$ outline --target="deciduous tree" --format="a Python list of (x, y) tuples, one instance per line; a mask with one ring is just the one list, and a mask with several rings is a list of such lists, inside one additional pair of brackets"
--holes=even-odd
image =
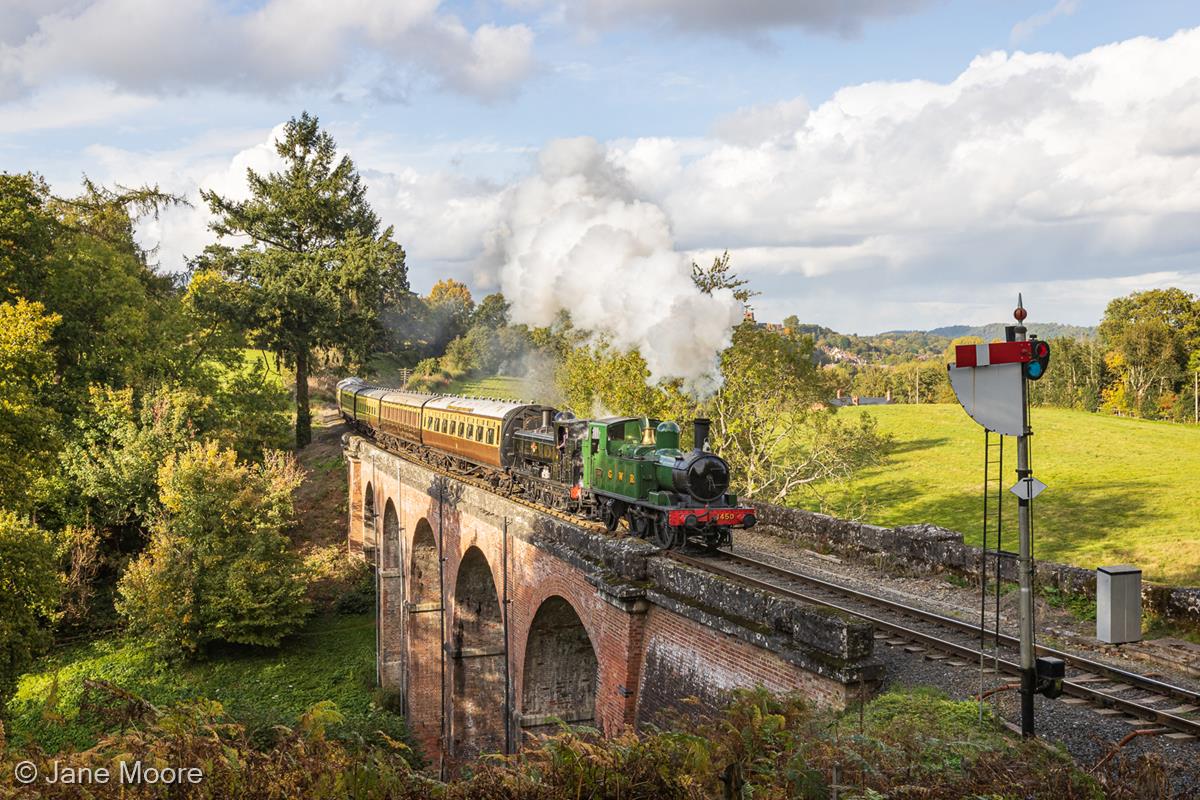
[(0, 506), (13, 510), (30, 511), (34, 500), (32, 488), (55, 450), (57, 414), (49, 408), (45, 391), (54, 381), (53, 351), (47, 346), (60, 319), (57, 315), (46, 315), (41, 304), (18, 299), (14, 302), (0, 303)]
[(735, 330), (732, 344), (721, 356), (722, 387), (708, 404), (713, 418), (712, 447), (729, 462), (736, 486), (742, 493), (773, 502), (783, 502), (803, 487), (817, 488), (822, 482), (846, 480), (862, 468), (879, 462), (886, 450), (887, 439), (879, 434), (872, 418), (863, 413), (856, 422), (843, 422), (826, 404), (828, 388), (811, 362), (812, 337), (782, 334), (759, 328), (746, 321)]
[(428, 323), (429, 329), (427, 337), (430, 349), (436, 356), (442, 353), (450, 342), (466, 333), (471, 324), (475, 305), (469, 288), (459, 281), (447, 277), (435, 283), (425, 301), (429, 311)]
[(195, 444), (163, 465), (159, 479), (162, 511), (155, 524), (149, 548), (127, 570), (119, 585), (118, 611), (129, 620), (132, 629), (169, 649), (195, 653), (216, 641), (240, 644), (274, 645), (300, 625), (308, 612), (302, 565), (283, 532), (293, 519), (292, 493), (302, 478), (292, 458), (277, 452), (260, 465), (238, 463), (234, 452), (210, 443)]
[(724, 251), (722, 255), (714, 258), (713, 263), (705, 269), (695, 262), (692, 263), (692, 278), (695, 285), (703, 292), (709, 294), (718, 289), (727, 289), (732, 290), (733, 296), (744, 305), (749, 306), (749, 301), (760, 293), (748, 288), (749, 281), (738, 277), (732, 270), (729, 251)]
[(47, 624), (54, 617), (63, 586), (58, 567), (56, 546), (50, 534), (13, 512), (0, 509), (0, 709), (14, 688), (18, 677), (27, 670), (36, 654), (48, 641)]
[(152, 213), (179, 200), (154, 188), (108, 190), (85, 180), (83, 192), (76, 198), (55, 198), (40, 177), (0, 173), (0, 301), (20, 298), (42, 304), (45, 313), (59, 316), (49, 341), (57, 377), (49, 399), (54, 407), (68, 414), (87, 399), (87, 388), (94, 384), (140, 387), (174, 377), (182, 332), (177, 324), (178, 294), (174, 278), (156, 274), (134, 236), (134, 217)]

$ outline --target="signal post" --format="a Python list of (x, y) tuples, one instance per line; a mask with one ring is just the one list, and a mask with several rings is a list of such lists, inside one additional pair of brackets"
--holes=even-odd
[(1017, 482), (1011, 489), (1018, 499), (1019, 549), (1018, 553), (1021, 725), (1023, 736), (1034, 736), (1034, 697), (1038, 692), (1054, 698), (1060, 693), (1065, 666), (1060, 658), (1035, 658), (1033, 586), (1034, 572), (1032, 537), (1032, 500), (1047, 487), (1033, 476), (1029, 458), (1029, 405), (1028, 382), (1040, 379), (1048, 367), (1050, 344), (1028, 336), (1024, 323), (1027, 313), (1019, 296), (1014, 314), (1017, 324), (1006, 328), (1006, 342), (977, 345), (960, 345), (956, 348), (955, 363), (948, 366), (950, 382), (960, 403), (971, 417), (986, 429), (999, 434), (1017, 437)]

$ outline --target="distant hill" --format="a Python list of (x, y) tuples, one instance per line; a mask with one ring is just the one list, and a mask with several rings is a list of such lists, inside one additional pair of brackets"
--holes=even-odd
[[(982, 326), (972, 326), (958, 325), (941, 327), (925, 332), (931, 335), (946, 337), (951, 339), (963, 336), (978, 336), (986, 340), (1003, 339), (1005, 326), (1010, 323), (993, 323)], [(1027, 327), (1030, 334), (1046, 339), (1065, 337), (1074, 338), (1090, 338), (1095, 336), (1097, 328), (1056, 323), (1031, 323)]]
[[(816, 345), (815, 360), (820, 364), (843, 363), (860, 365), (873, 364), (896, 364), (914, 360), (939, 358), (953, 339), (965, 336), (976, 336), (986, 341), (1004, 339), (1006, 323), (995, 323), (979, 326), (957, 325), (940, 327), (929, 331), (911, 330), (895, 330), (867, 336), (840, 333), (824, 326), (802, 323), (796, 326), (796, 332), (811, 335)], [(1046, 340), (1062, 337), (1089, 338), (1096, 336), (1096, 328), (1052, 323), (1030, 323), (1028, 332)]]

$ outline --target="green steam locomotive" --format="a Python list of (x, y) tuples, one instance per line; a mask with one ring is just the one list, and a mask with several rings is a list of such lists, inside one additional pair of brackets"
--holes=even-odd
[(484, 475), (501, 491), (519, 492), (541, 504), (600, 521), (612, 532), (624, 521), (633, 534), (670, 549), (691, 540), (711, 548), (732, 544), (732, 529), (752, 527), (757, 521), (752, 508), (740, 505), (729, 491), (730, 477), (727, 462), (705, 449), (709, 430), (708, 419), (694, 420), (695, 449), (680, 450), (680, 427), (673, 422), (633, 417), (610, 417), (585, 421), (548, 406), (499, 400), (412, 393), (372, 385), (353, 377), (339, 382), (336, 395), (342, 415), (352, 427), (390, 449), (405, 452), (436, 466)]

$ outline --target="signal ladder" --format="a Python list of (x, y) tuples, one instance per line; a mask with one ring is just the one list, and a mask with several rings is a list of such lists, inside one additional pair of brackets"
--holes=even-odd
[[(992, 634), (991, 649), (992, 675), (999, 676), (1000, 622), (1000, 607), (1002, 596), (1001, 580), (1004, 563), (1015, 562), (1018, 553), (1003, 550), (1004, 518), (1004, 436), (985, 429), (982, 537), (982, 546), (980, 570), (980, 620), (979, 624), (980, 642), (980, 701), (979, 712), (982, 720), (985, 688), (984, 684), (988, 646), (988, 633)], [(989, 610), (988, 596), (988, 573), (994, 576), (994, 598)], [(990, 609), (993, 618), (991, 630), (987, 624)], [(993, 697), (998, 705), (999, 693), (994, 693)]]

